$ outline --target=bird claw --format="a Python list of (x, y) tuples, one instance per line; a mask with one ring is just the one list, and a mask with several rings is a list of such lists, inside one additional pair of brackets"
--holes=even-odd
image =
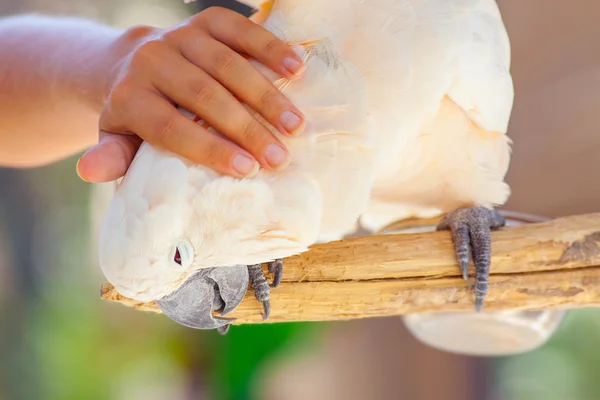
[(277, 259), (277, 260), (268, 263), (268, 269), (271, 274), (273, 274), (273, 281), (271, 285), (272, 288), (275, 288), (279, 286), (281, 282), (283, 274), (283, 263), (281, 259)]
[(251, 284), (255, 291), (255, 296), (257, 300), (263, 304), (263, 320), (267, 320), (270, 315), (270, 287), (275, 288), (280, 285), (283, 272), (283, 264), (281, 259), (276, 260), (268, 263), (268, 269), (271, 274), (273, 274), (273, 281), (272, 285), (269, 285), (263, 271), (261, 264), (248, 265), (248, 271)]
[(236, 308), (242, 302), (248, 287), (249, 278), (247, 266), (237, 266), (209, 268), (199, 270), (191, 276), (174, 292), (155, 302), (163, 313), (172, 320), (182, 325), (197, 329), (218, 329), (220, 333), (227, 333), (228, 325), (232, 323), (234, 319), (213, 316), (213, 310), (224, 316)]
[(472, 254), (473, 262), (475, 266), (475, 283), (474, 287), (475, 297), (475, 311), (480, 312), (483, 307), (484, 299), (488, 290), (489, 272), (491, 257), (491, 230), (499, 228), (505, 225), (505, 219), (498, 211), (480, 207), (473, 207), (460, 209), (446, 215), (439, 223), (437, 230), (451, 230), (457, 260), (460, 266), (463, 278), (467, 280), (469, 263)]

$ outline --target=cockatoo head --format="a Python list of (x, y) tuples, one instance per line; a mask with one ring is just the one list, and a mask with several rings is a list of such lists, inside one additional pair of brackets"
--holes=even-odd
[(201, 329), (213, 329), (231, 323), (230, 319), (212, 317), (212, 309), (224, 315), (236, 308), (246, 293), (249, 281), (247, 266), (224, 262), (220, 263), (210, 258), (211, 252), (224, 253), (215, 248), (215, 242), (205, 237), (209, 233), (204, 222), (198, 215), (199, 206), (193, 199), (198, 198), (199, 188), (190, 183), (191, 163), (170, 153), (143, 143), (127, 173), (118, 187), (106, 213), (101, 229), (98, 248), (100, 265), (105, 276), (122, 295), (143, 302), (154, 301), (168, 317), (185, 326)]

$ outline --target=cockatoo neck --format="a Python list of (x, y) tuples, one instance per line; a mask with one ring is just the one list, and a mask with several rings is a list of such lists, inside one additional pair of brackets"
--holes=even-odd
[(250, 16), (250, 20), (258, 24), (264, 23), (268, 17), (271, 11), (274, 7), (277, 0), (245, 0), (241, 2), (256, 9), (256, 12)]

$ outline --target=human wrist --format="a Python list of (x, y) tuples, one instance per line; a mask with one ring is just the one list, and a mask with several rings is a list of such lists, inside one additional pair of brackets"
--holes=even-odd
[(139, 44), (146, 40), (150, 36), (156, 34), (157, 29), (147, 26), (140, 25), (129, 28), (121, 32), (105, 44), (103, 48), (98, 51), (101, 60), (97, 63), (98, 77), (96, 81), (98, 85), (95, 99), (91, 100), (102, 105), (106, 102), (114, 85), (119, 79), (119, 75), (128, 60), (128, 55), (132, 53)]

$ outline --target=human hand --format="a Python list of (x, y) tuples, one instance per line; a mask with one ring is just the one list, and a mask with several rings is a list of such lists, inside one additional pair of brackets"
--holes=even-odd
[[(100, 136), (98, 144), (88, 150), (78, 163), (77, 170), (82, 179), (92, 182), (103, 182), (118, 179), (124, 175), (143, 140), (163, 147), (193, 161), (234, 177), (252, 176), (260, 166), (276, 170), (285, 167), (288, 162), (288, 154), (283, 144), (247, 111), (234, 95), (257, 112), (284, 135), (299, 134), (303, 128), (303, 117), (297, 108), (240, 54), (245, 54), (254, 58), (285, 78), (298, 80), (305, 69), (304, 63), (289, 46), (268, 31), (234, 11), (214, 6), (201, 12), (172, 28), (164, 30), (148, 27), (135, 27), (128, 30), (116, 41), (108, 56), (115, 57), (114, 68), (108, 80), (107, 99), (100, 117)], [(223, 136), (215, 135), (177, 111), (175, 103), (199, 116)]]

